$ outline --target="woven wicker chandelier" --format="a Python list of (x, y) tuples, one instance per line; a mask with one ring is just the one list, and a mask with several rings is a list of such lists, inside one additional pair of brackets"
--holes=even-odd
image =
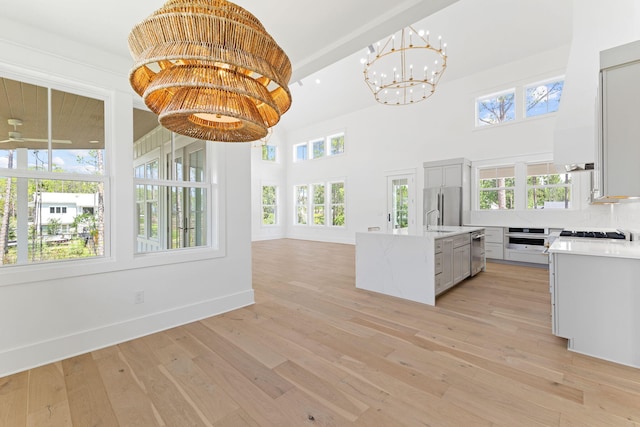
[(364, 65), (364, 77), (366, 83), (378, 102), (387, 105), (405, 105), (419, 102), (428, 98), (433, 94), (447, 63), (446, 46), (438, 36), (438, 47), (430, 43), (429, 32), (417, 32), (410, 26), (392, 35), (383, 43), (378, 43), (375, 47), (370, 45), (367, 53), (368, 57), (361, 61)]
[(159, 115), (159, 123), (171, 131), (197, 139), (226, 142), (243, 142), (254, 141), (266, 136), (268, 131), (291, 106), (291, 96), (287, 85), (291, 76), (291, 65), (287, 56), (266, 31), (258, 19), (240, 6), (225, 0), (168, 0), (162, 7), (133, 28), (129, 36), (129, 48), (135, 63), (130, 74), (131, 86), (144, 100), (149, 109)]

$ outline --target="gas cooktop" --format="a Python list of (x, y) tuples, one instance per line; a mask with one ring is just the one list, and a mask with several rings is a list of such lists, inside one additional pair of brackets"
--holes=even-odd
[(617, 231), (580, 231), (568, 230), (564, 230), (560, 233), (560, 237), (571, 237), (590, 238), (613, 239), (625, 239), (626, 237), (624, 233)]

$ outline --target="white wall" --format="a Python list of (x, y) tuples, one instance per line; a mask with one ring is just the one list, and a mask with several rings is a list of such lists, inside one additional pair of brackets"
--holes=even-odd
[(350, 243), (355, 242), (355, 232), (364, 231), (373, 226), (386, 228), (386, 176), (398, 171), (415, 171), (418, 185), (416, 209), (419, 230), (422, 226), (421, 209), (422, 204), (423, 162), (463, 157), (473, 160), (500, 158), (528, 154), (552, 153), (555, 115), (489, 128), (475, 129), (474, 99), (478, 96), (560, 75), (564, 72), (569, 46), (563, 46), (551, 51), (459, 80), (441, 83), (434, 96), (418, 104), (400, 107), (377, 105), (305, 127), (288, 129), (287, 140), (290, 154), (292, 144), (344, 130), (346, 134), (345, 155), (296, 163), (288, 162), (286, 171), (288, 191), (297, 184), (341, 177), (346, 178), (347, 216), (347, 228), (343, 230), (296, 226), (288, 222), (287, 237)]
[[(416, 205), (418, 228), (422, 227), (421, 209), (422, 203), (423, 162), (464, 157), (477, 164), (507, 162), (519, 159), (553, 160), (558, 117), (563, 117), (562, 128), (580, 127), (595, 120), (592, 103), (588, 107), (582, 97), (567, 101), (571, 110), (552, 115), (481, 129), (474, 129), (474, 99), (479, 96), (506, 89), (516, 87), (564, 74), (570, 58), (573, 67), (565, 82), (569, 93), (593, 92), (593, 88), (580, 87), (583, 83), (593, 81), (582, 74), (587, 68), (578, 65), (593, 63), (600, 49), (631, 41), (637, 37), (640, 8), (636, 0), (622, 0), (614, 5), (593, 0), (574, 0), (574, 39), (572, 44), (461, 79), (448, 82), (446, 72), (433, 98), (415, 105), (399, 107), (377, 105), (309, 125), (298, 126), (288, 121), (286, 130), (287, 162), (285, 170), (287, 192), (291, 193), (294, 185), (342, 177), (346, 182), (347, 212), (347, 227), (343, 230), (320, 227), (294, 226), (290, 215), (293, 211), (292, 200), (287, 203), (288, 219), (285, 236), (293, 238), (350, 243), (355, 243), (355, 232), (386, 226), (386, 176), (396, 171), (416, 171), (418, 185)], [(590, 184), (589, 173), (574, 175), (574, 210), (564, 211), (469, 212), (469, 223), (477, 225), (565, 227), (569, 228), (608, 227), (640, 230), (640, 203), (609, 205), (592, 205), (588, 203)], [(346, 153), (342, 156), (295, 163), (290, 161), (292, 145), (331, 133), (346, 131)], [(574, 149), (562, 149), (563, 161), (575, 157), (576, 163), (592, 157), (595, 143), (581, 143)], [(597, 43), (590, 43), (587, 34), (591, 28), (598, 39)], [(578, 117), (576, 125), (564, 122)], [(305, 98), (304, 105), (315, 105)], [(306, 113), (313, 118), (313, 110)]]
[[(106, 116), (112, 120), (112, 126), (106, 129), (111, 198), (108, 208), (111, 232), (108, 239), (111, 255), (105, 259), (44, 265), (2, 267), (0, 271), (0, 357), (0, 376), (213, 315), (253, 303), (251, 280), (251, 249), (250, 148), (248, 144), (229, 145), (217, 144), (213, 146), (220, 187), (220, 248), (134, 257), (134, 202), (132, 167), (132, 109), (137, 98), (128, 86), (128, 62), (46, 34), (0, 22), (7, 31), (0, 43), (3, 59), (0, 65), (0, 74), (10, 78), (27, 77), (74, 88), (82, 86), (106, 95)], [(144, 303), (133, 305), (134, 292), (144, 290)]]

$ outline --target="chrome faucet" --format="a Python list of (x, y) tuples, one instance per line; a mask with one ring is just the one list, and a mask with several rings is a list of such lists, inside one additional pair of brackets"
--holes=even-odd
[(436, 222), (439, 217), (439, 213), (440, 214), (438, 209), (434, 209), (427, 211), (425, 215), (425, 229), (428, 230), (429, 228), (429, 215), (435, 212), (436, 214)]

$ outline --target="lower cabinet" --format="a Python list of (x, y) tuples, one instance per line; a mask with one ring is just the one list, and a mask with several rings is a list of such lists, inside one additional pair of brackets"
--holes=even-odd
[(486, 258), (493, 259), (497, 259), (501, 260), (504, 259), (504, 232), (502, 227), (485, 227), (485, 254)]
[(471, 259), (470, 234), (466, 233), (450, 237), (445, 237), (435, 240), (435, 294), (438, 295), (470, 276), (471, 272)]

